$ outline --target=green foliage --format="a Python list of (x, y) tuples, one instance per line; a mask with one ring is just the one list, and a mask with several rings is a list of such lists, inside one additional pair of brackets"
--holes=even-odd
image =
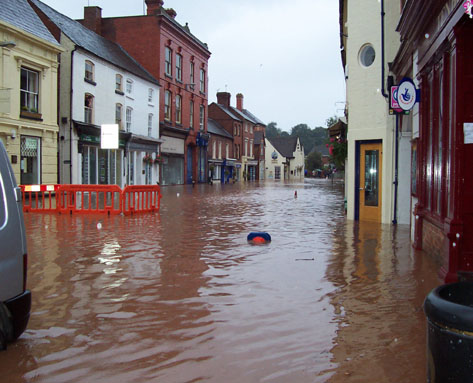
[(331, 117), (326, 120), (326, 124), (327, 128), (328, 128), (338, 122), (339, 118), (337, 116), (333, 116)]
[(345, 162), (346, 157), (347, 159), (347, 140), (341, 137), (337, 139), (332, 137), (327, 145), (333, 162), (338, 170), (344, 170)]
[(305, 168), (306, 168), (308, 172), (312, 172), (314, 170), (323, 168), (322, 167), (322, 162), (321, 155), (318, 151), (314, 150), (306, 157), (305, 164)]

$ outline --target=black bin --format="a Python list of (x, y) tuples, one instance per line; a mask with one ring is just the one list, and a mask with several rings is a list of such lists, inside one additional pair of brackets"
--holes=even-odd
[(428, 360), (427, 373), (427, 382), (433, 383), (456, 382), (473, 382), (473, 282), (458, 282), (437, 287), (430, 292), (424, 301), (424, 311), (427, 317), (427, 356)]

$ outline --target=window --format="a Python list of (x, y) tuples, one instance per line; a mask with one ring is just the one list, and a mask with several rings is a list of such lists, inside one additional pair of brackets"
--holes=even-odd
[(123, 129), (122, 118), (122, 105), (118, 103), (116, 104), (115, 117), (115, 122), (119, 127), (120, 131), (121, 130)]
[(191, 100), (190, 103), (190, 129), (192, 129), (193, 131), (194, 119), (194, 101)]
[(182, 98), (180, 95), (176, 95), (175, 103), (176, 105), (176, 110), (175, 108), (176, 114), (176, 123), (181, 123), (181, 110)]
[(153, 118), (153, 114), (149, 113), (151, 114), (148, 114), (148, 136), (151, 137), (152, 137), (152, 130)]
[(127, 79), (126, 82), (126, 93), (130, 95), (132, 94), (133, 90), (133, 81), (131, 79)]
[(116, 74), (116, 92), (123, 92), (123, 76), (119, 74)]
[(190, 64), (190, 86), (193, 91), (194, 88), (195, 81), (194, 74), (194, 64), (192, 61)]
[(127, 107), (126, 112), (126, 131), (129, 132), (131, 131), (132, 119), (132, 109), (131, 107)]
[(245, 123), (245, 132), (248, 132), (248, 125), (249, 124)]
[(171, 119), (171, 110), (170, 106), (171, 98), (171, 92), (167, 90), (165, 91), (164, 110), (164, 116), (165, 120), (170, 121)]
[(253, 140), (250, 140), (250, 155), (248, 156), (253, 157)]
[(218, 159), (221, 159), (222, 157), (222, 143), (223, 142), (219, 141), (218, 146)]
[(180, 54), (176, 54), (176, 79), (180, 81), (182, 81), (182, 57)]
[(41, 139), (37, 137), (25, 136), (22, 135), (20, 141), (20, 155), (21, 171), (20, 180), (21, 184), (41, 184)]
[(359, 60), (362, 66), (367, 67), (371, 66), (373, 63), (375, 59), (375, 50), (369, 43), (361, 48), (359, 56)]
[(148, 103), (152, 104), (153, 103), (154, 93), (153, 89), (151, 88), (149, 88), (148, 91)]
[(201, 69), (200, 72), (200, 92), (205, 93), (205, 73), (204, 69)]
[(244, 154), (244, 156), (248, 156), (248, 140), (249, 139), (245, 138)]
[(166, 46), (165, 51), (165, 74), (169, 76), (172, 76), (172, 52), (170, 48)]
[(250, 134), (253, 134), (253, 127), (254, 126), (250, 125)]
[(215, 159), (216, 159), (216, 141), (213, 141), (212, 148), (212, 158)]
[(204, 129), (204, 106), (202, 105), (200, 105), (200, 130), (203, 131)]
[(38, 113), (39, 82), (39, 73), (22, 67), (21, 70), (21, 79), (20, 106), (22, 111), (27, 111), (35, 113)]
[(84, 111), (84, 122), (90, 124), (94, 123), (93, 122), (93, 112), (94, 100), (94, 96), (90, 94), (85, 94)]
[(226, 143), (225, 156), (225, 158), (229, 158), (229, 145), (230, 144)]
[(85, 80), (93, 83), (94, 81), (94, 64), (90, 61), (86, 60), (85, 63)]
[(234, 125), (233, 134), (235, 137), (237, 134), (237, 127), (238, 126)]

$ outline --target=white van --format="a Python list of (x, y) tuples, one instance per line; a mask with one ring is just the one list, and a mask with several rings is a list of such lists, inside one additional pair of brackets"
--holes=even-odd
[(22, 208), (21, 191), (16, 182), (4, 145), (0, 139), (0, 350), (6, 349), (7, 343), (14, 340), (20, 336), (26, 328), (29, 319), (31, 306), (31, 292), (26, 289), (27, 256), (25, 231)]

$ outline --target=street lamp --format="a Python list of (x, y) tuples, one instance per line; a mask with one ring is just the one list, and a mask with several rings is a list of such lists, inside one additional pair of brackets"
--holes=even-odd
[(7, 41), (3, 42), (0, 42), (0, 47), (10, 48), (9, 49), (16, 47), (16, 43), (12, 41)]

